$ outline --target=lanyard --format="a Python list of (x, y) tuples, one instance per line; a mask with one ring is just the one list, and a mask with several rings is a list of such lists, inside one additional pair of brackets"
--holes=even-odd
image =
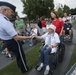
[(49, 34), (48, 33), (49, 37), (48, 35), (49, 39), (48, 37), (49, 41), (48, 39), (48, 45), (51, 45), (51, 37), (53, 36), (54, 38), (54, 31), (51, 35)]

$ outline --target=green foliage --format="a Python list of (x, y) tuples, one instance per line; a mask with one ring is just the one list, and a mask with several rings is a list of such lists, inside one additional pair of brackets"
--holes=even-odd
[(50, 13), (50, 11), (54, 9), (54, 5), (53, 0), (28, 0), (24, 1), (26, 0), (21, 0), (23, 4), (23, 13), (28, 15), (26, 16), (30, 19), (34, 19), (40, 17), (44, 15), (46, 17), (48, 17)]
[(64, 6), (63, 8), (61, 7), (58, 8), (57, 12), (59, 16), (59, 17), (63, 17), (63, 15), (66, 11), (67, 14), (70, 14), (70, 10), (69, 6), (65, 5)]
[(59, 17), (63, 17), (63, 9), (62, 8), (58, 8), (58, 9), (57, 13)]
[(70, 13), (74, 15), (75, 13), (76, 15), (76, 8), (69, 10), (72, 12)]
[(69, 6), (65, 5), (64, 4), (63, 10), (64, 14), (66, 12), (68, 14), (70, 14), (70, 10)]
[(76, 21), (75, 20), (72, 24), (73, 26), (76, 25)]
[(69, 68), (75, 64), (76, 62), (76, 45), (75, 45), (73, 53), (70, 61)]

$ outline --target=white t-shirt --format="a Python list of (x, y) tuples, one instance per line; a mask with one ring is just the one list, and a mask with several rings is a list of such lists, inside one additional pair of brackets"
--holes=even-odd
[(69, 19), (70, 23), (72, 23), (71, 20), (71, 17), (67, 16), (69, 17), (63, 17), (64, 24), (67, 19), (68, 21)]
[[(37, 36), (37, 28), (35, 28), (31, 30), (31, 35), (33, 36)], [(33, 31), (33, 32), (32, 33), (32, 31)]]
[[(60, 41), (59, 37), (57, 33), (49, 34), (48, 32), (46, 33), (45, 34), (41, 36), (45, 41), (45, 45), (51, 46), (52, 45), (57, 44), (55, 43), (60, 43)], [(53, 53), (57, 51), (57, 47), (56, 47), (52, 48), (51, 54), (52, 53)]]

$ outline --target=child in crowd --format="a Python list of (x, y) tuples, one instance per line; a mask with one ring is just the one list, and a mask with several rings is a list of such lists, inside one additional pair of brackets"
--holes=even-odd
[[(31, 36), (37, 36), (38, 31), (35, 25), (33, 25), (30, 33), (31, 33)], [(34, 39), (30, 39), (30, 43), (29, 46), (32, 46), (33, 45), (33, 41), (37, 40), (33, 38)]]

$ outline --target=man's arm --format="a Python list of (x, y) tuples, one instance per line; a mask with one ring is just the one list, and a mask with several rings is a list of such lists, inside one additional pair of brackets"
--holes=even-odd
[(12, 38), (14, 39), (17, 40), (21, 40), (30, 39), (34, 37), (32, 36), (23, 36), (16, 35)]
[(40, 36), (34, 36), (34, 38), (41, 39), (43, 38)]

